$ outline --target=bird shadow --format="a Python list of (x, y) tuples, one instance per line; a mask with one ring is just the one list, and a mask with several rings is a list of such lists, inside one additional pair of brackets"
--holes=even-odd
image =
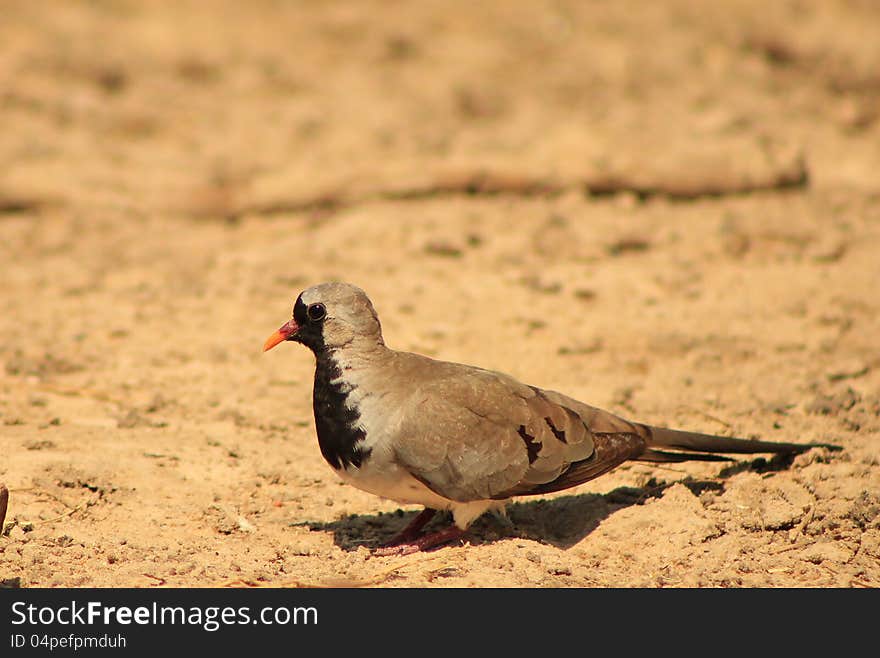
[[(628, 506), (642, 504), (648, 499), (661, 496), (664, 490), (673, 484), (649, 482), (645, 487), (620, 487), (606, 494), (589, 493), (563, 496), (550, 499), (522, 500), (510, 503), (507, 507), (507, 516), (488, 514), (480, 518), (468, 530), (467, 537), (470, 544), (490, 544), (503, 539), (519, 538), (532, 540), (566, 549), (578, 543), (611, 514)], [(346, 551), (355, 551), (360, 547), (377, 548), (392, 538), (410, 523), (419, 512), (399, 509), (391, 513), (355, 514), (330, 522), (308, 521), (290, 524), (307, 527), (311, 531), (332, 531), (335, 544)], [(724, 489), (720, 483), (708, 481), (687, 481), (682, 483), (695, 492)], [(439, 513), (424, 530), (429, 532), (449, 526), (452, 522), (450, 513)]]
[[(525, 539), (551, 545), (564, 550), (577, 544), (594, 530), (608, 516), (627, 507), (644, 504), (647, 500), (660, 497), (667, 488), (680, 483), (697, 496), (705, 492), (723, 493), (726, 479), (738, 473), (749, 471), (761, 473), (784, 470), (790, 466), (793, 458), (778, 455), (769, 460), (762, 458), (733, 463), (721, 471), (718, 478), (709, 480), (688, 478), (681, 480), (659, 482), (653, 478), (642, 487), (619, 487), (605, 494), (586, 493), (561, 496), (549, 499), (517, 500), (508, 504), (506, 518), (499, 514), (486, 514), (468, 528), (467, 539), (473, 545), (491, 544), (503, 539)], [(307, 528), (311, 531), (332, 532), (335, 544), (343, 550), (354, 551), (361, 547), (378, 548), (391, 539), (411, 522), (419, 512), (399, 509), (391, 513), (354, 514), (330, 522), (306, 521), (289, 524)], [(451, 514), (444, 512), (437, 515), (424, 529), (428, 533), (451, 525)]]

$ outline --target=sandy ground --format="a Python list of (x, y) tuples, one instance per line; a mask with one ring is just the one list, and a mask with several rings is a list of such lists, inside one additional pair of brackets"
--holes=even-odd
[[(872, 0), (774, 2), (733, 0), (709, 11), (704, 2), (411, 2), (5, 2), (0, 29), (0, 477), (11, 493), (0, 545), (0, 581), (7, 586), (212, 586), (216, 585), (861, 587), (880, 585), (880, 8)], [(841, 445), (840, 454), (817, 448), (788, 462), (749, 460), (728, 465), (631, 465), (570, 491), (511, 504), (508, 523), (488, 516), (475, 524), (468, 543), (404, 557), (373, 557), (370, 550), (399, 530), (417, 512), (343, 485), (320, 457), (311, 414), (312, 355), (291, 343), (262, 355), (262, 340), (284, 322), (300, 289), (331, 278), (354, 282), (370, 292), (391, 346), (501, 370), (641, 421), (721, 434)]]

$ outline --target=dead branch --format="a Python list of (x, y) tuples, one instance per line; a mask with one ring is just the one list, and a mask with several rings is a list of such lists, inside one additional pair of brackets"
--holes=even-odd
[(2, 483), (0, 483), (0, 534), (3, 530), (8, 505), (9, 495), (8, 488)]

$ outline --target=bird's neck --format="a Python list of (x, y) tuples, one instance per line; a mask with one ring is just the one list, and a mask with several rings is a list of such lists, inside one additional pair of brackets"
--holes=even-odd
[(347, 371), (354, 370), (381, 364), (388, 358), (391, 352), (380, 339), (356, 337), (349, 342), (336, 346), (322, 345), (317, 349), (313, 349), (318, 367), (324, 366), (335, 363), (343, 374)]

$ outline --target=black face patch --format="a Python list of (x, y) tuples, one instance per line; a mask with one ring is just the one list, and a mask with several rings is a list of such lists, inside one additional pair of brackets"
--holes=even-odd
[(529, 435), (524, 425), (521, 425), (518, 430), (518, 433), (524, 442), (527, 450), (529, 464), (534, 463), (537, 459), (542, 446), (539, 442), (536, 441), (534, 436)]
[(321, 351), (325, 350), (323, 331), (323, 316), (318, 320), (314, 320), (310, 319), (307, 305), (302, 301), (302, 294), (296, 300), (293, 310), (293, 318), (299, 328), (295, 335), (292, 336), (291, 339), (304, 345), (310, 349), (317, 355)]
[(297, 324), (301, 326), (306, 324), (308, 319), (307, 312), (307, 307), (302, 299), (302, 295), (300, 294), (295, 302), (293, 310), (293, 317)]

